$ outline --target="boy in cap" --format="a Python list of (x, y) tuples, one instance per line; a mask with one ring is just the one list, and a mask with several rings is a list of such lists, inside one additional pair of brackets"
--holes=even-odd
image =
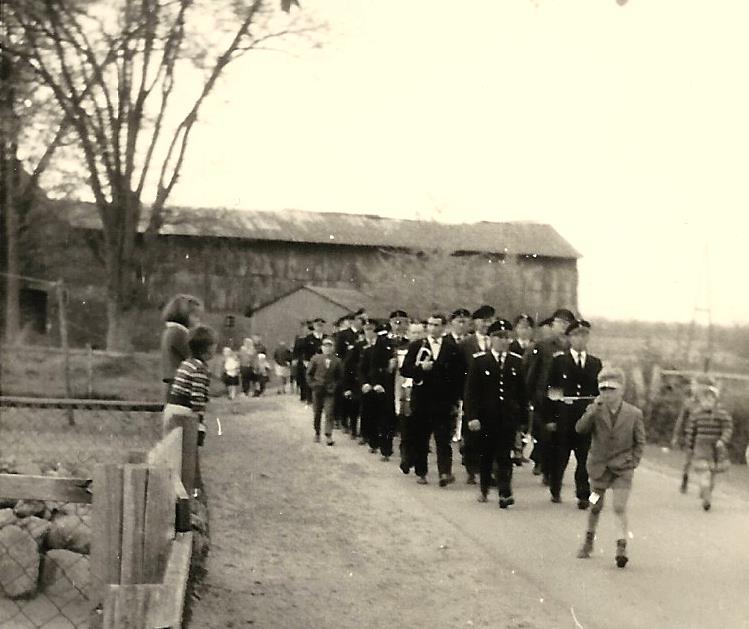
[(492, 470), (495, 463), (497, 467), (497, 480), (499, 495), (499, 507), (504, 509), (514, 504), (511, 484), (513, 467), (511, 457), (518, 420), (526, 403), (525, 390), (521, 370), (522, 366), (521, 357), (509, 351), (512, 338), (512, 324), (508, 321), (501, 318), (490, 325), (487, 331), (491, 341), (489, 352), (481, 352), (471, 363), (465, 387), (464, 409), (468, 430), (476, 436), (480, 461), (480, 487), (479, 502), (487, 502)]
[(591, 325), (586, 320), (576, 320), (567, 326), (568, 349), (553, 359), (548, 382), (549, 390), (547, 403), (549, 407), (547, 429), (549, 433), (548, 446), (551, 450), (550, 460), (552, 465), (549, 476), (552, 503), (561, 502), (561, 490), (564, 473), (569, 462), (570, 454), (574, 451), (576, 462), (575, 477), (576, 495), (579, 509), (588, 509), (590, 490), (586, 464), (590, 442), (588, 434), (578, 434), (575, 430), (575, 424), (598, 393), (597, 377), (602, 368), (601, 360), (587, 351)]
[(727, 470), (729, 463), (727, 448), (733, 433), (733, 417), (719, 403), (720, 391), (714, 382), (710, 384), (699, 384), (695, 391), (695, 404), (692, 406), (686, 431), (686, 445), (691, 454), (692, 464), (700, 479), (700, 494), (703, 510), (708, 511), (711, 507), (712, 492), (716, 481), (716, 475)]
[(602, 369), (598, 375), (599, 395), (576, 423), (575, 428), (579, 434), (591, 434), (591, 444), (587, 464), (587, 468), (593, 492), (590, 497), (592, 507), (589, 513), (585, 541), (577, 554), (578, 558), (589, 558), (593, 549), (595, 533), (607, 490), (611, 488), (613, 495), (613, 507), (617, 523), (617, 539), (615, 559), (618, 567), (623, 568), (628, 561), (626, 546), (628, 527), (626, 508), (631, 488), (634, 469), (639, 465), (646, 440), (642, 412), (636, 407), (623, 401), (624, 373), (621, 369), (608, 367)]
[(320, 442), (321, 417), (324, 409), (325, 417), (325, 434), (328, 446), (333, 446), (334, 442), (332, 437), (334, 422), (334, 412), (335, 394), (342, 380), (343, 372), (341, 361), (334, 353), (334, 343), (331, 338), (327, 337), (321, 340), (321, 353), (312, 355), (306, 373), (308, 382), (312, 395), (313, 417), (313, 423), (315, 434), (315, 442)]
[(552, 466), (551, 450), (548, 444), (551, 435), (547, 430), (546, 425), (554, 420), (549, 415), (550, 408), (546, 401), (549, 374), (554, 357), (563, 354), (567, 347), (565, 332), (567, 328), (576, 318), (569, 309), (561, 308), (556, 310), (550, 319), (548, 336), (535, 343), (527, 350), (526, 361), (526, 388), (533, 416), (533, 432), (536, 442), (531, 458), (534, 462), (533, 475), (543, 475), (544, 484), (549, 484)]

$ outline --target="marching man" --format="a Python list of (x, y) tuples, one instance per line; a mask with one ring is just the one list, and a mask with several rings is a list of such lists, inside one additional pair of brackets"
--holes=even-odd
[(508, 321), (500, 319), (490, 325), (487, 332), (490, 340), (490, 349), (474, 358), (470, 367), (465, 389), (464, 412), (468, 429), (477, 436), (479, 455), (480, 487), (479, 502), (487, 502), (492, 469), (496, 461), (498, 471), (499, 508), (505, 509), (515, 503), (511, 485), (513, 466), (511, 457), (518, 421), (526, 404), (525, 385), (521, 372), (522, 361), (520, 356), (509, 351), (512, 335), (512, 324)]

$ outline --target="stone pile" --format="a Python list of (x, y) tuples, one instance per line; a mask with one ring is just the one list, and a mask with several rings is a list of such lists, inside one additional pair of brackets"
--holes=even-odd
[[(72, 596), (86, 596), (89, 582), (89, 558), (91, 539), (91, 505), (32, 500), (21, 500), (0, 497), (0, 598), (30, 598), (42, 591), (49, 597), (68, 601)], [(45, 472), (37, 464), (28, 464), (11, 467), (0, 464), (0, 472), (39, 475), (73, 476), (69, 471), (59, 466)]]

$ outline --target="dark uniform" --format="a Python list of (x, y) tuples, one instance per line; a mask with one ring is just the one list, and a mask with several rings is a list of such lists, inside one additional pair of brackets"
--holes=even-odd
[[(347, 389), (342, 385), (336, 399), (336, 420), (346, 432), (352, 432), (356, 434), (359, 411), (359, 395), (344, 396), (344, 391)], [(349, 354), (354, 348), (357, 342), (363, 339), (363, 335), (361, 331), (357, 331), (351, 328), (338, 331), (334, 336), (335, 346), (335, 353), (340, 358), (344, 365), (345, 371), (347, 358)]]
[(300, 399), (302, 402), (306, 402), (308, 398), (308, 387), (306, 377), (306, 368), (304, 364), (304, 357), (307, 335), (298, 335), (294, 341), (292, 352), (293, 366), (293, 377), (299, 387)]
[[(464, 416), (468, 422), (478, 419), (481, 425), (480, 430), (468, 432), (477, 436), (480, 464), (480, 480), (481, 496), (485, 498), (489, 489), (493, 467), (496, 463), (500, 506), (505, 507), (511, 505), (512, 491), (511, 483), (513, 466), (511, 457), (518, 421), (526, 404), (525, 386), (522, 376), (522, 360), (520, 355), (510, 352), (495, 355), (491, 350), (475, 357), (471, 365), (465, 387)], [(498, 321), (492, 326), (510, 323)]]
[[(479, 472), (480, 460), (479, 435), (467, 429), (466, 423), (468, 419), (464, 409), (461, 428), (462, 442), (460, 450), (462, 457), (462, 464), (465, 468), (468, 475), (469, 483), (474, 483), (473, 479)], [(466, 378), (474, 359), (490, 349), (489, 336), (482, 338), (481, 343), (475, 333), (467, 336), (460, 345), (460, 351), (463, 364), (463, 371)], [(463, 390), (465, 383), (461, 388), (461, 396), (463, 399), (465, 394)]]
[(567, 348), (566, 341), (561, 338), (556, 337), (537, 341), (525, 354), (526, 365), (525, 374), (527, 395), (533, 407), (532, 429), (536, 443), (531, 456), (538, 470), (543, 473), (545, 481), (549, 483), (549, 475), (553, 465), (551, 459), (551, 452), (548, 445), (549, 435), (546, 428), (547, 424), (553, 421), (552, 409), (547, 402), (548, 379), (554, 357), (563, 354)]
[(361, 385), (359, 381), (359, 365), (362, 352), (367, 343), (363, 338), (354, 341), (354, 345), (349, 348), (343, 361), (343, 369), (344, 373), (343, 378), (342, 387), (344, 398), (345, 410), (351, 438), (354, 439), (358, 437), (360, 431), (358, 426), (361, 407)]
[[(586, 507), (590, 494), (590, 487), (586, 466), (591, 437), (590, 434), (580, 434), (575, 431), (575, 424), (582, 416), (592, 400), (588, 399), (560, 401), (553, 401), (547, 398), (546, 404), (549, 409), (545, 414), (547, 422), (552, 421), (556, 424), (556, 430), (549, 432), (552, 466), (549, 477), (549, 486), (552, 497), (555, 501), (559, 500), (564, 473), (568, 464), (571, 452), (574, 451), (576, 460), (575, 481), (577, 498), (582, 509)], [(564, 397), (594, 398), (599, 395), (598, 382), (598, 375), (602, 367), (600, 359), (586, 352), (584, 364), (579, 364), (575, 361), (571, 348), (553, 358), (548, 381), (549, 388), (559, 390)]]
[(359, 381), (361, 386), (370, 385), (373, 390), (362, 394), (361, 412), (362, 416), (362, 438), (366, 439), (372, 452), (379, 449), (384, 458), (392, 456), (395, 423), (394, 382), (395, 377), (394, 352), (393, 344), (386, 331), (380, 330), (374, 344), (367, 343), (362, 350), (359, 365)]
[(428, 453), (430, 440), (433, 433), (436, 442), (438, 470), (442, 480), (443, 476), (451, 477), (452, 461), (451, 439), (454, 427), (455, 408), (460, 398), (460, 388), (463, 382), (463, 362), (456, 345), (443, 339), (439, 339), (440, 349), (432, 369), (426, 372), (416, 362), (417, 356), (424, 347), (431, 353), (429, 339), (425, 338), (411, 343), (400, 371), (404, 377), (413, 379), (412, 399), (413, 413), (413, 456), (415, 471), (418, 476), (425, 477), (428, 471)]

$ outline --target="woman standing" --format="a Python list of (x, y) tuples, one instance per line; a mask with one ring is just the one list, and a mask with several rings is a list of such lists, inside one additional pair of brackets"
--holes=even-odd
[(196, 297), (185, 294), (178, 294), (169, 301), (162, 312), (162, 319), (165, 323), (165, 327), (161, 337), (161, 354), (162, 380), (165, 384), (165, 398), (174, 379), (175, 373), (182, 361), (192, 357), (188, 343), (189, 337), (189, 330), (199, 324), (203, 309), (203, 303)]

